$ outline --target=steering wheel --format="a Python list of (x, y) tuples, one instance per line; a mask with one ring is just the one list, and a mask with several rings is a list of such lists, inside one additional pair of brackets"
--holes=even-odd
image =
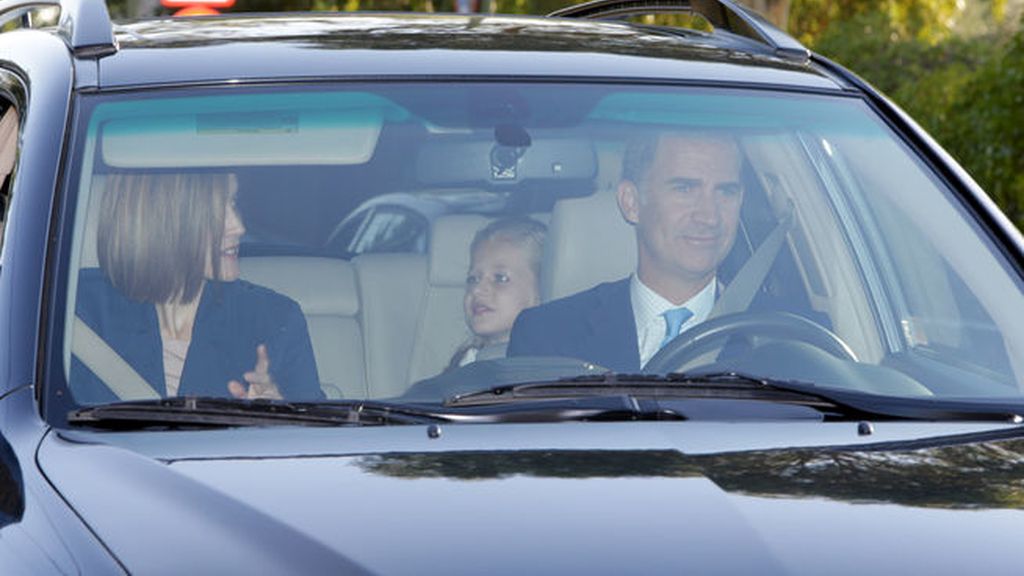
[(720, 316), (698, 324), (676, 337), (659, 350), (643, 368), (643, 373), (664, 373), (674, 371), (705, 352), (713, 344), (735, 336), (749, 337), (760, 336), (777, 340), (798, 340), (818, 348), (842, 360), (857, 361), (857, 357), (848, 344), (828, 328), (801, 316), (787, 312), (764, 312), (756, 313), (740, 312)]

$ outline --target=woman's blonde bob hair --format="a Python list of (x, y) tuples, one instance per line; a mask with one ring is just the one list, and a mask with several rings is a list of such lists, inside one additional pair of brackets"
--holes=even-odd
[(223, 173), (115, 173), (109, 176), (101, 205), (97, 239), (99, 265), (115, 287), (132, 300), (155, 303), (175, 301), (189, 302), (198, 297), (209, 268), (213, 279), (220, 276), (220, 239), (223, 235), (226, 204), (237, 186), (235, 175)]

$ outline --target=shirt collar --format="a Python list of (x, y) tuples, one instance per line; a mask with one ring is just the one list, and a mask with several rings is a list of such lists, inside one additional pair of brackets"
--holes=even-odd
[(686, 322), (686, 326), (704, 321), (710, 313), (715, 303), (717, 290), (717, 279), (713, 279), (702, 290), (685, 302), (678, 306), (663, 297), (642, 282), (635, 273), (631, 276), (630, 285), (630, 293), (636, 324), (639, 329), (669, 309), (685, 306), (693, 313), (692, 318)]

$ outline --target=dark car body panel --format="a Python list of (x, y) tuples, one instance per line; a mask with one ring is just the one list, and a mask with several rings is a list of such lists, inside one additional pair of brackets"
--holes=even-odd
[[(52, 433), (40, 447), (40, 466), (120, 558), (143, 572), (226, 566), (218, 552), (223, 545), (264, 573), (304, 572), (318, 566), (381, 573), (473, 573), (660, 573), (860, 574), (864, 572), (1013, 573), (1017, 534), (1011, 528), (1022, 518), (1019, 479), (1024, 470), (1024, 442), (1016, 425), (880, 424), (871, 439), (858, 437), (854, 423), (717, 423), (574, 424), (446, 426), (441, 438), (431, 439), (420, 425), (385, 429), (289, 429), (132, 434)], [(167, 545), (182, 553), (168, 560), (157, 553)], [(75, 482), (84, 470), (96, 483)], [(244, 539), (236, 530), (248, 526)]]
[(6, 328), (5, 346), (0, 347), (0, 397), (17, 388), (35, 383), (39, 348), (45, 265), (48, 255), (49, 232), (55, 199), (52, 193), (57, 187), (72, 85), (71, 59), (65, 45), (57, 38), (14, 31), (0, 36), (0, 53), (17, 56), (24, 68), (14, 73), (25, 91), (31, 93), (31, 104), (23, 109), (22, 146), (20, 155), (24, 164), (19, 166), (11, 198), (10, 214), (17, 214), (18, 218), (9, 218), (5, 225), (2, 270), (0, 277), (0, 324)]
[(36, 448), (48, 429), (38, 418), (27, 417), (36, 409), (31, 388), (23, 388), (0, 401), (0, 423), (5, 443), (10, 446), (14, 462), (4, 458), (0, 464), (3, 481), (4, 512), (0, 517), (0, 574), (55, 573), (80, 573), (111, 574), (124, 573), (125, 569), (83, 522), (78, 514), (52, 487), (48, 478), (36, 464)]
[(672, 83), (845, 93), (864, 98), (941, 174), (1018, 267), (1024, 250), (1020, 234), (978, 187), (926, 134), (884, 97), (819, 57), (797, 64), (736, 40), (670, 34), (618, 24), (503, 17), (486, 18), (367, 15), (351, 19), (325, 15), (264, 18), (161, 20), (116, 26), (120, 51), (102, 58), (74, 58), (65, 44), (52, 35), (18, 31), (0, 34), (0, 54), (22, 68), (0, 68), (0, 90), (24, 108), (20, 156), (0, 274), (0, 438), (0, 573), (495, 573), (760, 573), (769, 574), (956, 573), (1019, 574), (1024, 449), (1017, 424), (875, 423), (874, 435), (859, 437), (856, 422), (683, 422), (485, 425), (444, 426), (440, 438), (430, 438), (424, 426), (104, 433), (50, 427), (40, 411), (62, 412), (63, 406), (41, 406), (46, 353), (62, 346), (43, 328), (65, 309), (57, 291), (58, 225), (66, 208), (54, 191), (71, 176), (60, 169), (75, 103), (73, 89), (95, 92), (218, 83), (437, 78)]

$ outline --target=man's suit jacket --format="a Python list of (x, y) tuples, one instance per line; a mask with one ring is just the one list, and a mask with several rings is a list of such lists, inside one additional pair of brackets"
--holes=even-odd
[(508, 356), (560, 356), (574, 358), (594, 363), (617, 372), (636, 373), (641, 369), (634, 314), (631, 303), (629, 277), (618, 281), (601, 284), (591, 289), (520, 312), (512, 331), (508, 351)]

